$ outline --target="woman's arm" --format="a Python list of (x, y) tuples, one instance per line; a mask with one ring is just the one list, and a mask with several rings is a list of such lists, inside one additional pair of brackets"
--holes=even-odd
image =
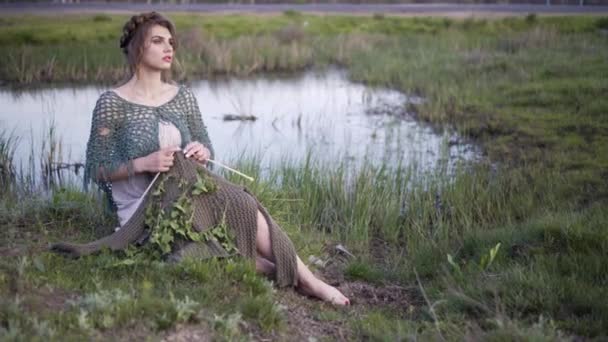
[(98, 169), (97, 178), (98, 181), (114, 181), (126, 179), (133, 174), (165, 172), (173, 165), (174, 157), (174, 153), (182, 150), (178, 146), (174, 146), (161, 149), (146, 156), (138, 158), (121, 165), (112, 173), (106, 176), (105, 175), (105, 171), (102, 166)]
[(202, 119), (202, 115), (200, 110), (198, 104), (197, 100), (190, 88), (187, 88), (187, 109), (186, 116), (187, 122), (190, 132), (192, 141), (197, 141), (201, 143), (209, 150), (210, 154), (210, 158), (213, 159), (215, 155), (213, 147), (208, 134), (207, 129)]
[(103, 166), (99, 166), (95, 177), (96, 181), (107, 181), (112, 182), (120, 180), (128, 179), (130, 175), (136, 174), (140, 174), (145, 172), (141, 166), (143, 157), (141, 157), (136, 159), (120, 165), (116, 170), (108, 175)]
[(87, 145), (85, 169), (85, 186), (90, 180), (106, 188), (109, 182), (127, 178), (137, 173), (150, 172), (154, 173), (167, 171), (173, 164), (173, 153), (180, 150), (178, 146), (162, 149), (146, 156), (132, 159), (127, 158), (125, 137), (122, 128), (125, 120), (124, 107), (108, 93), (103, 93), (97, 101), (93, 111), (90, 135)]
[(121, 170), (128, 172), (129, 168), (126, 158), (123, 158), (124, 154), (121, 148), (121, 122), (123, 119), (121, 114), (122, 108), (116, 99), (112, 98), (110, 94), (106, 92), (99, 97), (93, 110), (92, 117), (91, 128), (86, 151), (85, 174), (85, 186), (90, 180), (100, 185), (110, 180), (111, 175), (118, 173), (117, 178), (120, 178)]

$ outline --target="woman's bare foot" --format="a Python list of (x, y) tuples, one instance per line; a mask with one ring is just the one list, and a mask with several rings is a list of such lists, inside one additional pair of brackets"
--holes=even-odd
[[(297, 275), (299, 284), (297, 289), (307, 295), (313, 296), (336, 305), (350, 305), (350, 300), (334, 287), (327, 284), (316, 277), (296, 254), (297, 266)], [(276, 266), (273, 262), (274, 258), (272, 253), (269, 228), (265, 218), (259, 210), (257, 216), (256, 246), (257, 250), (261, 257), (256, 258), (256, 269), (260, 272), (266, 274), (272, 273), (276, 271)]]
[(319, 279), (315, 279), (312, 284), (306, 284), (303, 282), (298, 286), (298, 290), (302, 292), (303, 294), (315, 297), (332, 304), (342, 306), (350, 304), (350, 300), (345, 296), (336, 288), (326, 283)]
[(264, 258), (258, 256), (257, 258), (256, 256), (256, 269), (258, 272), (263, 274), (267, 276), (272, 276), (276, 271), (276, 265), (270, 261)]

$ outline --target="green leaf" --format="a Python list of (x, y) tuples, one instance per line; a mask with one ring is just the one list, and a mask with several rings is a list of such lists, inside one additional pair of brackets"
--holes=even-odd
[(33, 263), (37, 270), (41, 272), (45, 272), (45, 268), (44, 264), (40, 258), (39, 257), (35, 257), (34, 259), (33, 257)]

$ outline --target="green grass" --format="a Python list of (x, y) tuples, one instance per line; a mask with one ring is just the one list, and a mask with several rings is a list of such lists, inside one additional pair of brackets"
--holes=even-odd
[[(237, 314), (263, 331), (275, 330), (279, 332), (283, 323), (281, 310), (274, 302), (270, 283), (256, 275), (253, 265), (242, 261), (231, 261), (186, 262), (178, 265), (169, 265), (157, 262), (128, 264), (124, 258), (106, 254), (71, 261), (57, 255), (43, 254), (31, 257), (24, 256), (11, 260), (16, 269), (3, 274), (3, 282), (14, 284), (13, 293), (4, 293), (1, 314), (5, 337), (14, 332), (18, 338), (41, 334), (37, 325), (44, 321), (48, 328), (46, 333), (56, 338), (63, 337), (72, 339), (89, 338), (109, 330), (125, 330), (139, 322), (144, 326), (139, 329), (151, 334), (167, 329), (178, 323), (205, 323), (213, 327), (221, 317)], [(3, 262), (3, 267), (9, 268), (7, 260)], [(25, 296), (21, 302), (18, 295)]]
[[(483, 328), (475, 333), (525, 335), (542, 316), (550, 318), (554, 328), (546, 331), (548, 340), (558, 330), (585, 336), (601, 336), (608, 310), (600, 299), (605, 295), (606, 270), (603, 261), (608, 241), (602, 225), (608, 218), (600, 204), (579, 212), (556, 200), (552, 188), (556, 178), (547, 177), (543, 184), (531, 184), (539, 175), (525, 176), (518, 171), (492, 173), (482, 166), (462, 171), (450, 182), (442, 174), (422, 180), (411, 178), (399, 181), (371, 167), (350, 179), (333, 165), (307, 164), (284, 164), (263, 178), (255, 162), (241, 162), (236, 166), (261, 181), (248, 185), (289, 232), (304, 258), (321, 253), (321, 243), (327, 239), (344, 243), (359, 258), (346, 269), (346, 279), (361, 280), (375, 284), (392, 283), (417, 286), (416, 273), (432, 301), (443, 303), (436, 308), (442, 334), (458, 340), (465, 325), (478, 324)], [(30, 207), (15, 198), (4, 197), (4, 227), (2, 239), (9, 247), (22, 248), (20, 255), (6, 258), (0, 263), (5, 272), (0, 283), (9, 309), (15, 305), (10, 298), (22, 297), (34, 301), (49, 301), (50, 294), (38, 295), (34, 289), (46, 288), (69, 294), (81, 302), (98, 297), (129, 297), (129, 302), (112, 303), (102, 307), (69, 306), (59, 315), (46, 316), (35, 309), (37, 319), (45, 321), (57, 332), (80, 336), (132, 328), (138, 322), (146, 322), (146, 326), (137, 328), (152, 334), (163, 334), (184, 319), (177, 319), (190, 312), (188, 323), (213, 326), (213, 317), (239, 315), (243, 321), (275, 334), (289, 330), (270, 289), (247, 263), (237, 262), (233, 273), (224, 262), (202, 262), (178, 266), (155, 263), (134, 263), (124, 256), (107, 254), (72, 260), (39, 252), (47, 242), (67, 239), (86, 241), (109, 231), (99, 228), (112, 226), (99, 213), (100, 200), (67, 188), (47, 200), (40, 200)], [(337, 318), (352, 323), (354, 336), (386, 339), (413, 334), (421, 337), (439, 334), (431, 316), (423, 305), (413, 320), (391, 323), (401, 316), (397, 311), (385, 310), (379, 318), (372, 307), (356, 315), (341, 312)], [(19, 318), (13, 327), (26, 335), (35, 332), (31, 318)], [(487, 267), (480, 267), (483, 256), (500, 241), (501, 245), (495, 261)], [(45, 303), (33, 303), (4, 312), (5, 322), (15, 319), (16, 312)], [(187, 301), (186, 296), (197, 303), (179, 317), (177, 300)], [(371, 242), (378, 239), (388, 244), (384, 251), (370, 250)], [(386, 316), (386, 330), (373, 322)], [(229, 333), (246, 336), (248, 330), (238, 329)], [(499, 319), (511, 328), (485, 321)], [(447, 261), (447, 254), (452, 254), (457, 269)], [(388, 190), (390, 186), (410, 189), (402, 192)], [(385, 255), (381, 263), (373, 257), (377, 252)], [(80, 315), (87, 315), (86, 323), (77, 323)], [(149, 298), (141, 289), (148, 281)], [(399, 169), (395, 175), (412, 173), (407, 169)], [(442, 200), (437, 206), (437, 192)]]
[[(344, 324), (351, 338), (379, 340), (417, 339), (478, 340), (556, 340), (579, 336), (605, 340), (608, 325), (607, 288), (608, 162), (608, 37), (599, 30), (605, 28), (606, 18), (532, 16), (499, 20), (324, 16), (312, 16), (289, 12), (277, 17), (171, 15), (183, 35), (182, 65), (189, 78), (299, 70), (335, 64), (345, 67), (353, 80), (376, 86), (386, 86), (425, 97), (425, 103), (409, 108), (421, 119), (440, 127), (451, 126), (483, 146), (487, 161), (461, 169), (451, 178), (440, 170), (422, 177), (410, 165), (365, 167), (352, 174), (342, 165), (319, 164), (312, 158), (300, 164), (282, 163), (263, 173), (253, 156), (233, 163), (259, 181), (248, 185), (288, 231), (304, 260), (310, 255), (321, 255), (325, 240), (344, 243), (358, 258), (345, 268), (346, 279), (377, 285), (389, 283), (416, 290), (411, 313), (363, 303), (351, 311), (333, 311), (315, 302), (312, 309), (323, 324)], [(101, 212), (99, 198), (73, 189), (54, 190), (50, 197), (38, 196), (31, 186), (20, 192), (20, 179), (0, 171), (1, 180), (13, 188), (0, 196), (0, 238), (5, 256), (0, 262), (0, 291), (3, 302), (0, 318), (0, 337), (67, 336), (77, 339), (138, 331), (159, 337), (181, 324), (201, 326), (214, 337), (227, 339), (257, 337), (289, 338), (291, 328), (275, 299), (284, 297), (284, 291), (275, 291), (244, 262), (217, 262), (182, 265), (130, 264), (122, 257), (110, 254), (73, 261), (39, 252), (47, 242), (67, 238), (84, 241), (107, 233), (112, 221)], [(41, 17), (1, 18), (0, 42), (10, 47), (8, 62), (0, 66), (0, 76), (16, 86), (44, 82), (116, 80), (123, 62), (115, 42), (125, 16), (82, 17), (59, 23)], [(15, 141), (7, 132), (0, 135), (0, 170), (10, 170)], [(57, 303), (50, 301), (52, 290), (60, 293)], [(498, 253), (488, 263), (493, 247)]]

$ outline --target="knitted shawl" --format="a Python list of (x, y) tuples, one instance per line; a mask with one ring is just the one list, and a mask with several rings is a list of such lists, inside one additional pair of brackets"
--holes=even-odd
[(213, 158), (214, 152), (205, 126), (203, 122), (196, 98), (188, 86), (180, 84), (178, 92), (171, 100), (159, 106), (149, 106), (131, 102), (119, 96), (114, 92), (109, 90), (101, 94), (95, 105), (92, 116), (92, 122), (89, 140), (87, 144), (84, 177), (84, 188), (88, 188), (89, 182), (94, 182), (107, 194), (108, 202), (112, 211), (116, 211), (116, 205), (112, 198), (112, 188), (111, 183), (107, 177), (115, 171), (122, 165), (127, 165), (129, 176), (133, 174), (133, 160), (159, 150), (158, 124), (160, 120), (171, 123), (177, 127), (181, 134), (183, 149), (190, 141), (199, 141), (209, 149)]

